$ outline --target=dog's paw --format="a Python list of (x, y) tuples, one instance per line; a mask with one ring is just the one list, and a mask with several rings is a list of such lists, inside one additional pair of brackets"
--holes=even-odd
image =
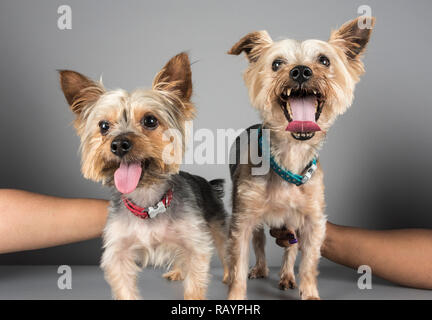
[(316, 288), (310, 289), (309, 287), (309, 290), (300, 290), (299, 293), (302, 301), (303, 300), (321, 300), (319, 296), (318, 292)]
[(230, 292), (228, 296), (228, 300), (246, 300), (246, 295), (242, 293), (234, 292)]
[(262, 267), (263, 266), (255, 266), (249, 271), (248, 278), (251, 279), (265, 278), (268, 276), (269, 270), (266, 266)]
[(301, 300), (321, 300), (319, 296), (311, 296), (301, 295)]
[(184, 300), (206, 300), (206, 297), (204, 295), (198, 294), (185, 294), (184, 296)]
[(141, 296), (136, 292), (127, 292), (124, 291), (120, 292), (113, 292), (113, 299), (118, 300), (142, 300)]
[(297, 286), (295, 279), (295, 277), (292, 273), (291, 275), (282, 275), (280, 280), (279, 283), (279, 289), (282, 290), (295, 289)]
[(177, 281), (184, 280), (184, 278), (182, 274), (181, 270), (177, 269), (175, 269), (163, 274), (163, 276), (162, 277), (170, 281)]
[(195, 288), (190, 288), (190, 290), (186, 290), (184, 293), (184, 300), (206, 300), (206, 289), (203, 287), (193, 287)]

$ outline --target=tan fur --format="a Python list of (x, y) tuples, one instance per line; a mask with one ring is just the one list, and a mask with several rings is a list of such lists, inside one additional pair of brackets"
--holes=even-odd
[(279, 287), (281, 290), (292, 289), (296, 288), (297, 286), (295, 278), (294, 267), (295, 262), (298, 251), (298, 244), (295, 244), (290, 247), (284, 249), (284, 253), (282, 266), (280, 272), (280, 278)]
[(174, 268), (171, 270), (163, 274), (163, 278), (164, 278), (170, 281), (177, 281), (184, 280), (184, 276), (183, 273), (182, 268), (177, 266), (178, 265), (174, 265)]
[(228, 262), (226, 256), (227, 233), (226, 227), (222, 225), (222, 222), (214, 222), (210, 224), (210, 230), (219, 258), (222, 263), (223, 267), (223, 275), (222, 282), (227, 284), (229, 277), (229, 273)]
[[(72, 111), (76, 114), (75, 127), (81, 139), (82, 167), (82, 172), (85, 178), (111, 185), (112, 181), (107, 179), (118, 166), (119, 160), (110, 150), (110, 146), (113, 140), (120, 132), (129, 131), (128, 138), (139, 147), (127, 156), (131, 159), (152, 159), (151, 165), (163, 174), (176, 173), (179, 169), (179, 162), (168, 165), (162, 161), (162, 152), (170, 141), (164, 141), (163, 134), (169, 128), (179, 129), (182, 138), (180, 155), (184, 150), (184, 122), (194, 117), (195, 109), (190, 99), (192, 91), (191, 75), (189, 65), (189, 61), (186, 54), (179, 54), (169, 61), (155, 77), (152, 89), (138, 89), (130, 93), (120, 89), (110, 91), (106, 91), (101, 83), (97, 83), (74, 71), (60, 70), (60, 80), (63, 91)], [(160, 125), (157, 129), (152, 131), (142, 128), (140, 121), (146, 114), (152, 114), (158, 118)], [(107, 121), (111, 124), (111, 128), (107, 135), (101, 136), (98, 123), (103, 120)], [(148, 170), (149, 176), (141, 180), (153, 184), (159, 177), (151, 174), (156, 170)], [(130, 121), (124, 121), (124, 112)], [(189, 68), (189, 72), (182, 70)]]
[(267, 47), (271, 45), (272, 41), (267, 31), (258, 31), (256, 32), (252, 32), (245, 36), (234, 45), (228, 52), (228, 54), (233, 54), (238, 55), (242, 52), (245, 52), (247, 57), (250, 62), (254, 62), (258, 60), (259, 57)]
[(254, 230), (253, 235), (252, 241), (254, 250), (256, 257), (256, 262), (254, 267), (250, 270), (248, 275), (249, 279), (264, 278), (268, 276), (269, 270), (267, 266), (265, 255), (265, 239), (264, 228), (261, 227)]
[[(113, 295), (116, 299), (138, 299), (136, 284), (136, 274), (139, 270), (134, 261), (142, 261), (142, 268), (150, 264), (157, 266), (174, 265), (184, 279), (185, 299), (205, 299), (206, 290), (209, 278), (209, 266), (212, 253), (212, 242), (211, 235), (204, 230), (205, 221), (190, 218), (174, 221), (168, 216), (161, 216), (150, 226), (145, 220), (141, 220), (130, 214), (124, 215), (118, 214), (108, 221), (104, 233), (104, 245), (105, 249), (101, 266), (105, 272), (108, 282), (112, 285)], [(125, 235), (133, 235), (133, 246), (131, 241)], [(126, 245), (121, 245), (126, 241)]]
[[(369, 39), (371, 30), (358, 30), (356, 19), (345, 24), (338, 30), (333, 32), (328, 42), (317, 40), (308, 40), (301, 42), (289, 39), (276, 42), (272, 41), (266, 32), (254, 32), (244, 37), (230, 50), (231, 54), (245, 53), (250, 62), (244, 78), (252, 104), (260, 113), (264, 127), (270, 131), (271, 153), (279, 164), (295, 173), (300, 174), (321, 148), (327, 132), (338, 116), (345, 112), (352, 103), (354, 88), (364, 70), (360, 57)], [(278, 227), (287, 226), (298, 233), (299, 244), (285, 250), (279, 287), (283, 289), (296, 287), (294, 264), (299, 245), (303, 254), (299, 270), (300, 280), (299, 288), (302, 299), (319, 299), (316, 278), (318, 274), (317, 268), (320, 256), (320, 247), (324, 239), (326, 224), (323, 176), (321, 166), (318, 161), (318, 168), (310, 181), (299, 187), (285, 181), (272, 171), (263, 176), (251, 176), (251, 164), (239, 165), (234, 174), (233, 213), (230, 230), (228, 253), (230, 260), (230, 280), (229, 299), (244, 299), (246, 295), (246, 286), (249, 245), (252, 233), (257, 262), (249, 274), (251, 278), (266, 276), (263, 226)], [(305, 85), (322, 93), (326, 100), (318, 123), (322, 131), (316, 133), (314, 137), (306, 141), (295, 140), (285, 129), (288, 123), (279, 104), (281, 92), (294, 86), (288, 72), (296, 65), (305, 65), (312, 69), (314, 75)], [(285, 62), (281, 69), (276, 72), (272, 71), (272, 62), (276, 59), (281, 59)], [(321, 55), (327, 56), (331, 62), (329, 67), (320, 64), (317, 58)]]
[[(174, 130), (180, 134), (180, 144), (169, 152), (172, 157), (179, 150), (180, 159), (184, 152), (185, 121), (194, 118), (195, 108), (191, 101), (192, 87), (191, 74), (189, 58), (185, 53), (181, 53), (170, 60), (156, 76), (151, 89), (138, 89), (132, 92), (121, 90), (106, 91), (103, 86), (74, 71), (60, 70), (61, 86), (71, 109), (76, 115), (75, 126), (81, 140), (82, 170), (84, 177), (110, 186), (114, 185), (114, 172), (119, 168), (121, 160), (127, 163), (139, 163), (142, 167), (142, 175), (136, 189), (126, 195), (137, 205), (148, 208), (155, 205), (170, 188), (168, 178), (178, 173), (180, 161), (169, 163), (164, 158), (164, 149), (173, 142), (173, 137), (166, 139), (165, 133), (170, 130)], [(171, 271), (163, 276), (171, 280), (184, 280), (184, 299), (205, 299), (209, 278), (209, 270), (213, 242), (218, 249), (219, 253), (223, 259), (226, 240), (225, 226), (223, 222), (209, 226), (200, 207), (193, 204), (191, 199), (184, 203), (174, 193), (170, 209), (153, 219), (141, 219), (132, 214), (121, 202), (121, 195), (117, 191), (110, 202), (109, 215), (103, 234), (104, 251), (101, 263), (107, 282), (111, 285), (113, 297), (117, 299), (140, 299), (137, 284), (137, 274), (141, 268), (148, 265), (174, 267)], [(133, 147), (120, 157), (111, 150), (112, 141), (120, 136), (128, 138)], [(150, 129), (143, 125), (143, 119), (149, 115), (156, 117), (159, 126)], [(109, 130), (102, 132), (99, 123), (109, 123)]]

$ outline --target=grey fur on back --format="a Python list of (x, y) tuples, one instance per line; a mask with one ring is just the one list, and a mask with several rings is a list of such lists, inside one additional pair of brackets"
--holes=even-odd
[[(232, 159), (234, 161), (230, 161), (230, 165), (229, 164), (231, 178), (233, 179), (233, 176), (240, 163), (240, 159), (241, 157), (240, 152), (245, 150), (249, 151), (249, 147), (251, 143), (250, 140), (250, 131), (252, 130), (256, 130), (261, 127), (261, 124), (256, 124), (249, 127), (238, 136), (237, 136), (235, 141), (231, 147), (230, 152), (230, 160)], [(247, 142), (248, 147), (244, 149), (244, 146), (241, 146), (241, 142)], [(246, 139), (242, 139), (240, 138), (245, 135), (247, 136), (247, 141)]]
[[(181, 170), (179, 174), (172, 177), (174, 184), (177, 182), (181, 184), (186, 183), (191, 189), (196, 201), (196, 203), (204, 213), (204, 217), (207, 222), (211, 222), (214, 220), (225, 220), (227, 214), (225, 210), (223, 201), (224, 191), (224, 179), (218, 179), (209, 181), (199, 176), (190, 174)], [(178, 192), (182, 193), (184, 190), (180, 189)]]

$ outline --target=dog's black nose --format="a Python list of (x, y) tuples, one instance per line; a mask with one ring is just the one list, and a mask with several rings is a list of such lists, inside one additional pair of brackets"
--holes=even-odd
[(304, 82), (305, 82), (311, 78), (313, 74), (312, 70), (308, 67), (303, 65), (299, 65), (290, 70), (290, 78), (300, 84), (302, 84)]
[(111, 152), (116, 155), (120, 157), (122, 157), (130, 151), (132, 147), (132, 142), (124, 136), (120, 136), (115, 138), (111, 144)]

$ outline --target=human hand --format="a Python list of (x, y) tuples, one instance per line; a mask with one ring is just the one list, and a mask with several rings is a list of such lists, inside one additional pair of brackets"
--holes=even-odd
[(297, 243), (298, 241), (296, 237), (295, 232), (286, 228), (287, 227), (284, 227), (280, 228), (274, 228), (270, 229), (270, 235), (275, 238), (276, 238), (276, 244), (282, 247), (288, 247), (293, 245)]

